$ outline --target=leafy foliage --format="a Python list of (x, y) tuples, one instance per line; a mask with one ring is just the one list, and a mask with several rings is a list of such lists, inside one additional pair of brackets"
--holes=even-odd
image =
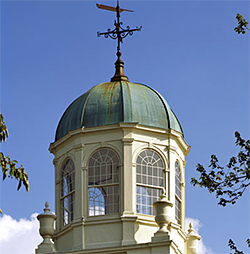
[(196, 170), (201, 174), (198, 180), (194, 178), (191, 179), (191, 183), (193, 186), (197, 185), (201, 187), (207, 188), (210, 193), (216, 192), (216, 198), (220, 198), (218, 204), (225, 207), (228, 203), (235, 204), (237, 200), (241, 197), (247, 188), (250, 184), (250, 140), (245, 141), (241, 136), (239, 132), (235, 131), (236, 142), (235, 140), (236, 145), (240, 147), (240, 151), (236, 157), (231, 157), (228, 164), (226, 166), (226, 170), (219, 165), (216, 155), (211, 155), (210, 165), (209, 166), (210, 170), (207, 172), (205, 168), (200, 164), (196, 165)]
[[(229, 253), (232, 254), (244, 254), (244, 252), (243, 251), (239, 251), (235, 245), (236, 244), (232, 241), (234, 240), (229, 239), (228, 246), (231, 248), (229, 249), (234, 251), (234, 253)], [(246, 241), (249, 248), (250, 248), (250, 239), (247, 239)]]
[(236, 18), (238, 22), (238, 26), (234, 28), (234, 31), (239, 34), (245, 34), (245, 29), (249, 30), (250, 32), (250, 29), (246, 26), (249, 24), (244, 18), (241, 14), (238, 13), (236, 16)]
[(0, 142), (4, 141), (5, 142), (9, 135), (7, 128), (5, 124), (3, 115), (1, 113), (0, 116)]
[[(24, 169), (23, 165), (19, 166), (17, 161), (15, 160), (11, 160), (9, 156), (5, 156), (1, 151), (0, 154), (0, 166), (2, 169), (3, 176), (3, 180), (5, 180), (7, 176), (13, 179), (13, 178), (20, 182), (18, 184), (17, 190), (19, 190), (23, 184), (27, 192), (29, 191), (29, 187), (28, 176)], [(9, 135), (4, 119), (3, 115), (0, 113), (0, 142), (5, 142)], [(1, 209), (0, 208), (0, 213), (2, 213)]]
[[(216, 192), (216, 198), (220, 198), (219, 205), (224, 206), (228, 204), (235, 204), (237, 200), (241, 197), (247, 188), (250, 184), (250, 140), (245, 140), (241, 137), (240, 133), (236, 131), (235, 134), (236, 141), (235, 142), (236, 146), (239, 146), (240, 150), (235, 158), (233, 155), (229, 160), (229, 162), (226, 166), (227, 170), (219, 165), (216, 155), (211, 155), (210, 165), (209, 166), (210, 170), (207, 172), (204, 167), (200, 164), (196, 165), (196, 170), (201, 174), (198, 180), (194, 178), (191, 179), (191, 183), (194, 187), (197, 185), (208, 189), (209, 193)], [(230, 254), (244, 254), (244, 252), (238, 250), (233, 241), (234, 240), (229, 239), (228, 245), (231, 251), (235, 252)], [(250, 239), (247, 239), (247, 244), (250, 249)]]

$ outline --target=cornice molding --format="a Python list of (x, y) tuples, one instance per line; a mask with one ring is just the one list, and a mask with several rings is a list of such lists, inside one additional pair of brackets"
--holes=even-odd
[(126, 138), (122, 138), (122, 142), (125, 144), (132, 144), (134, 142), (134, 138), (128, 138), (124, 137)]
[(84, 144), (80, 143), (81, 144), (73, 145), (73, 149), (76, 151), (80, 151), (84, 148)]

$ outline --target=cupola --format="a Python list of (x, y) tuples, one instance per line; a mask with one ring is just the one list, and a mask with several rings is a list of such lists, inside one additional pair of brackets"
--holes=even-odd
[[(121, 59), (120, 43), (122, 39), (140, 29), (121, 28), (120, 16), (121, 12), (130, 10), (120, 8), (117, 0), (117, 7), (96, 4), (98, 8), (116, 12), (117, 17), (114, 30), (98, 34), (118, 40), (117, 59), (115, 66), (115, 73), (110, 82), (103, 83), (96, 85), (72, 102), (62, 116), (56, 131), (55, 141), (50, 144), (49, 151), (54, 154), (55, 178), (55, 199), (56, 227), (53, 239), (58, 253), (119, 253), (187, 253), (187, 242), (190, 237), (185, 232), (184, 226), (185, 216), (185, 157), (189, 152), (190, 147), (185, 142), (181, 125), (176, 116), (166, 101), (159, 93), (149, 86), (141, 84), (130, 82), (123, 72), (123, 63)], [(161, 209), (165, 204), (167, 213), (164, 223), (161, 222)], [(156, 223), (154, 206), (157, 207), (157, 223)], [(163, 192), (165, 197), (159, 202), (159, 198)], [(159, 225), (164, 225), (163, 229), (159, 229)], [(165, 231), (167, 237), (162, 236)]]

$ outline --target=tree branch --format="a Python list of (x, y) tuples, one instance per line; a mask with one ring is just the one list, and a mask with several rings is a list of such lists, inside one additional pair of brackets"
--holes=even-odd
[[(3, 176), (3, 180), (5, 180), (7, 176), (12, 179), (15, 179), (20, 182), (18, 184), (17, 190), (19, 190), (23, 184), (27, 192), (29, 191), (29, 187), (28, 176), (23, 166), (24, 165), (18, 166), (18, 162), (15, 160), (11, 160), (9, 156), (5, 156), (1, 151), (0, 154), (0, 166), (2, 169)], [(9, 135), (7, 128), (5, 124), (3, 115), (0, 112), (0, 142), (5, 142)], [(1, 209), (0, 208), (0, 213), (2, 213)]]
[(236, 140), (235, 142), (236, 146), (239, 146), (240, 150), (237, 156), (235, 158), (234, 156), (229, 159), (229, 162), (226, 166), (228, 172), (225, 172), (224, 168), (219, 165), (216, 155), (211, 155), (211, 158), (209, 168), (210, 168), (207, 172), (204, 167), (200, 164), (196, 165), (196, 170), (201, 174), (198, 180), (194, 178), (191, 179), (191, 183), (194, 187), (197, 185), (208, 189), (209, 193), (216, 192), (216, 198), (220, 198), (218, 205), (226, 206), (228, 203), (235, 204), (239, 197), (241, 197), (247, 188), (250, 184), (250, 140), (245, 140), (241, 138), (240, 133), (236, 131), (235, 134)]

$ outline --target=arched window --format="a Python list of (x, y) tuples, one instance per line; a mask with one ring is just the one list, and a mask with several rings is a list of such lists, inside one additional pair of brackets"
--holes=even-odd
[(153, 203), (158, 200), (159, 197), (162, 193), (162, 189), (165, 187), (164, 182), (164, 166), (163, 161), (158, 153), (152, 150), (146, 149), (148, 150), (144, 150), (138, 155), (136, 163), (136, 184), (137, 182), (136, 191), (136, 209), (137, 213), (149, 215), (153, 215), (155, 214), (153, 206)]
[(103, 148), (96, 151), (91, 157), (88, 164), (88, 177), (89, 199), (89, 216), (92, 216), (105, 214), (118, 213), (119, 211), (119, 161), (118, 157), (115, 152), (107, 148)]
[(75, 182), (75, 170), (73, 161), (71, 159), (67, 159), (63, 165), (61, 173), (61, 212), (62, 224), (63, 226), (71, 222), (74, 218), (74, 202)]
[(90, 187), (89, 190), (89, 215), (92, 216), (105, 214), (105, 205), (104, 196), (100, 190), (99, 188), (94, 187)]
[(181, 196), (181, 173), (179, 165), (179, 164), (176, 160), (175, 165), (175, 218), (177, 221), (177, 223), (181, 224), (181, 201), (182, 203)]

